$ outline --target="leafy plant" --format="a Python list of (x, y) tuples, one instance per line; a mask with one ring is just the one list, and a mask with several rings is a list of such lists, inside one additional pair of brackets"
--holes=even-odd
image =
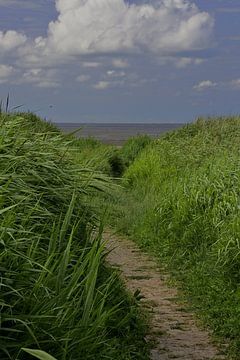
[(47, 353), (43, 351), (39, 350), (30, 349), (24, 348), (22, 348), (22, 350), (36, 358), (42, 360), (58, 360)]

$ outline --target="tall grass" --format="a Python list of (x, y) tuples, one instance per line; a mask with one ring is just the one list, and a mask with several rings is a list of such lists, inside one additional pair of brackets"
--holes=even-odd
[(96, 171), (100, 171), (105, 174), (112, 177), (120, 177), (123, 173), (125, 168), (123, 160), (121, 154), (119, 150), (113, 146), (104, 144), (96, 139), (90, 137), (86, 138), (74, 139), (72, 145), (71, 150), (75, 158), (76, 162), (84, 163), (88, 167), (94, 168)]
[(164, 136), (146, 148), (127, 170), (124, 176), (127, 187), (125, 192), (121, 192), (114, 207), (118, 217), (115, 221), (120, 229), (129, 234), (141, 245), (150, 251), (172, 270), (175, 276), (180, 279), (190, 299), (195, 305), (208, 325), (212, 327), (216, 335), (222, 337), (230, 343), (229, 352), (238, 359), (240, 348), (240, 313), (239, 309), (240, 261), (240, 118), (200, 119), (194, 124), (188, 125)]
[[(73, 140), (62, 136), (55, 127), (44, 122), (31, 114), (4, 114), (0, 115), (0, 216), (1, 220), (0, 233), (0, 305), (1, 309), (0, 326), (0, 360), (18, 360), (32, 358), (31, 354), (44, 356), (48, 353), (58, 360), (97, 359), (139, 359), (147, 357), (143, 339), (143, 325), (139, 318), (135, 300), (127, 296), (116, 274), (106, 268), (104, 246), (102, 242), (102, 225), (91, 203), (91, 199), (100, 192), (107, 191), (110, 185), (110, 179), (90, 167), (84, 167), (84, 161), (76, 161), (71, 150)], [(22, 349), (39, 349), (40, 351), (27, 353)], [(138, 349), (141, 343), (143, 353)]]
[(146, 147), (153, 141), (151, 137), (147, 135), (139, 135), (128, 139), (122, 148), (120, 153), (124, 163), (126, 167), (129, 167), (143, 150)]

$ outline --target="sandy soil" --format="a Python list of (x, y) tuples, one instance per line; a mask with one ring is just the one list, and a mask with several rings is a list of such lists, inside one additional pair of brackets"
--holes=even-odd
[(127, 287), (133, 293), (139, 288), (143, 297), (141, 301), (143, 306), (150, 312), (151, 324), (147, 340), (154, 344), (151, 353), (151, 360), (158, 360), (176, 359), (187, 360), (204, 360), (209, 359), (216, 360), (225, 359), (211, 342), (210, 334), (196, 324), (196, 319), (193, 314), (189, 312), (184, 304), (180, 304), (177, 300), (178, 296), (178, 291), (174, 288), (167, 286), (168, 275), (163, 273), (158, 269), (156, 263), (149, 256), (145, 254), (131, 241), (106, 232), (107, 248), (112, 249), (108, 257), (108, 262), (121, 270), (122, 276)]

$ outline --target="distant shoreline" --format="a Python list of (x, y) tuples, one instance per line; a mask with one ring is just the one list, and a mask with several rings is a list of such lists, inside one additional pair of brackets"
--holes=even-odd
[(93, 124), (85, 123), (55, 123), (63, 132), (68, 133), (80, 129), (77, 135), (79, 137), (93, 137), (106, 144), (121, 145), (129, 138), (133, 136), (146, 134), (154, 138), (156, 138), (166, 132), (176, 129), (185, 125), (184, 123), (163, 123), (159, 124), (155, 123), (150, 124), (140, 123), (97, 123)]

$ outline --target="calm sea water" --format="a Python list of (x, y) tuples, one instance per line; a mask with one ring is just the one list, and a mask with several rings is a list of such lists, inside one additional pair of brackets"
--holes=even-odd
[(90, 124), (62, 123), (58, 123), (57, 126), (61, 128), (66, 133), (72, 132), (80, 128), (80, 131), (76, 135), (79, 137), (94, 137), (101, 141), (105, 143), (117, 145), (121, 145), (130, 137), (135, 136), (139, 134), (147, 134), (155, 138), (166, 132), (183, 126), (183, 124), (125, 124), (121, 123), (115, 124)]

